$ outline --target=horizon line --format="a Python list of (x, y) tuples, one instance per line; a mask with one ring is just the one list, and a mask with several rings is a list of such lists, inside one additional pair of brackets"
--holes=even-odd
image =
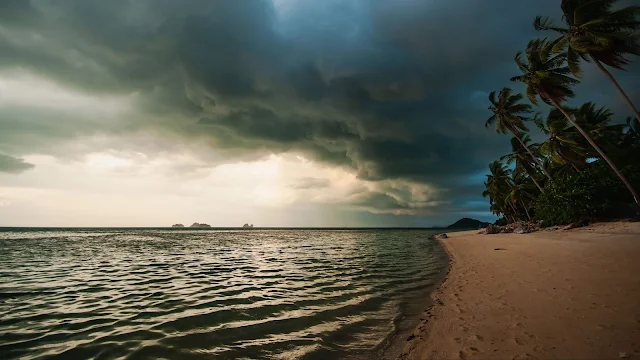
[(159, 226), (0, 226), (0, 229), (161, 229), (184, 230), (204, 230), (227, 229), (255, 230), (266, 229), (445, 229), (449, 226), (441, 226), (436, 226), (379, 226), (375, 227), (369, 226), (293, 226), (271, 226), (263, 227), (243, 228), (242, 226), (230, 227), (221, 226), (219, 227), (191, 227), (187, 226), (183, 227)]

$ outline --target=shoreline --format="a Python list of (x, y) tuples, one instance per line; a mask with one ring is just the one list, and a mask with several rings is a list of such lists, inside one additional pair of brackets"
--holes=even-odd
[(404, 352), (407, 339), (413, 336), (416, 328), (422, 325), (424, 316), (424, 312), (431, 308), (435, 303), (434, 297), (444, 282), (445, 282), (451, 267), (451, 258), (449, 253), (445, 246), (431, 235), (431, 240), (440, 253), (436, 255), (442, 263), (442, 267), (438, 274), (434, 277), (433, 283), (421, 293), (415, 293), (408, 297), (404, 298), (405, 302), (403, 307), (403, 311), (393, 320), (393, 329), (373, 350), (372, 357), (365, 357), (368, 358), (391, 360), (400, 358)]
[[(433, 320), (433, 309), (437, 306), (443, 306), (440, 296), (443, 288), (448, 281), (455, 263), (455, 258), (445, 243), (442, 238), (436, 238), (437, 234), (432, 238), (444, 252), (447, 263), (434, 286), (433, 290), (429, 292), (425, 309), (419, 318), (419, 323), (414, 329), (412, 333), (403, 339), (397, 339), (397, 341), (405, 341), (401, 346), (402, 350), (393, 354), (395, 358), (402, 360), (414, 359), (416, 354), (416, 346), (421, 343), (429, 342), (430, 340), (427, 335), (429, 331), (429, 327)], [(481, 229), (475, 230), (457, 231), (458, 234), (469, 233), (477, 233)], [(447, 235), (450, 233), (442, 233)]]
[(640, 269), (640, 223), (616, 222), (595, 224), (587, 227), (565, 231), (543, 231), (530, 234), (512, 234), (480, 235), (477, 230), (449, 234), (449, 239), (438, 240), (450, 259), (446, 276), (430, 297), (430, 302), (411, 338), (406, 340), (400, 359), (470, 359), (599, 358), (640, 357), (640, 309), (636, 306), (640, 295), (640, 280), (636, 277)]

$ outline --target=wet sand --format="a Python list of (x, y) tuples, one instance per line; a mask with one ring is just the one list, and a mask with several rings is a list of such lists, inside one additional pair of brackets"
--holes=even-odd
[(406, 343), (401, 359), (615, 359), (623, 357), (640, 358), (640, 223), (619, 223), (598, 224), (568, 231), (544, 232), (522, 235), (514, 234), (478, 235), (476, 231), (447, 234), (451, 237), (441, 241), (451, 256), (450, 269), (446, 280), (434, 295), (435, 305), (424, 314), (422, 323)]

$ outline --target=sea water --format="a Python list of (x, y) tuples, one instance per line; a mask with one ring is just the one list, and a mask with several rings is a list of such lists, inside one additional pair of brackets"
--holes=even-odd
[(307, 229), (227, 230), (153, 229), (17, 229), (0, 229), (0, 359), (58, 358), (63, 359), (161, 358), (166, 359), (292, 359), (375, 358), (398, 330), (398, 322), (410, 315), (409, 298), (428, 303), (428, 295), (446, 267), (446, 256), (437, 243), (429, 239), (433, 230), (319, 230)]

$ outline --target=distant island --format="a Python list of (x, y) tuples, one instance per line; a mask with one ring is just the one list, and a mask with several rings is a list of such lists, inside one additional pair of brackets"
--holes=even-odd
[(462, 218), (446, 228), (451, 229), (475, 229), (487, 227), (490, 224), (486, 222), (482, 222), (478, 220), (469, 218)]
[(189, 227), (192, 228), (210, 228), (212, 227), (208, 224), (204, 223), (199, 223), (195, 222)]
[[(195, 222), (193, 224), (188, 227), (193, 228), (211, 228), (211, 225), (205, 223), (201, 223)], [(254, 228), (254, 225), (245, 223), (242, 227), (244, 229), (250, 229)], [(173, 228), (185, 228), (184, 224), (178, 223), (171, 226)]]

